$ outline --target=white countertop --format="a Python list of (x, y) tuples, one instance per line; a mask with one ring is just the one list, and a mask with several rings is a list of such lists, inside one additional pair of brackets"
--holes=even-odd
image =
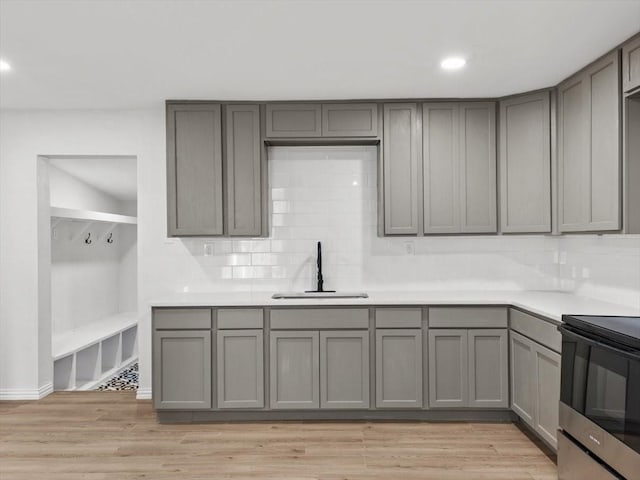
[(357, 306), (390, 305), (510, 305), (560, 322), (563, 314), (603, 315), (640, 316), (640, 309), (629, 306), (595, 300), (567, 293), (548, 291), (445, 291), (417, 292), (395, 291), (368, 291), (369, 298), (359, 299), (314, 298), (310, 299), (272, 299), (271, 295), (276, 292), (222, 292), (200, 293), (181, 293), (149, 301), (151, 307), (179, 307), (266, 306), (271, 307), (284, 306)]

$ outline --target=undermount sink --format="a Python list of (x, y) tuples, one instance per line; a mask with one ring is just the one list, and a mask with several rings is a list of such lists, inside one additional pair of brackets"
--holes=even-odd
[(340, 299), (359, 298), (368, 298), (368, 294), (361, 292), (287, 292), (282, 293), (277, 293), (271, 296), (274, 299), (302, 299), (309, 298), (313, 299), (322, 298), (336, 298)]

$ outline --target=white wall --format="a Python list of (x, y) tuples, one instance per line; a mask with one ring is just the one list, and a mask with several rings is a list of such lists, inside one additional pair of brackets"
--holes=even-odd
[[(148, 299), (185, 290), (266, 290), (310, 287), (315, 240), (324, 235), (327, 263), (327, 286), (347, 289), (561, 289), (632, 302), (640, 290), (640, 269), (633, 270), (640, 252), (639, 237), (579, 236), (595, 243), (598, 254), (576, 241), (544, 236), (497, 236), (433, 237), (417, 239), (376, 238), (372, 219), (373, 168), (366, 148), (333, 157), (314, 151), (273, 149), (271, 174), (275, 221), (273, 236), (267, 239), (166, 239), (166, 192), (164, 108), (145, 111), (5, 111), (0, 113), (0, 358), (0, 394), (33, 392), (51, 380), (51, 362), (46, 351), (46, 324), (44, 287), (38, 285), (39, 271), (38, 238), (47, 227), (38, 216), (37, 155), (135, 155), (138, 159), (138, 256), (140, 395), (150, 394), (150, 315), (147, 309)], [(318, 182), (329, 199), (323, 228), (319, 230), (311, 216), (324, 210), (325, 205), (297, 196), (295, 185), (306, 178), (310, 189)], [(591, 265), (589, 282), (567, 282), (558, 252), (565, 248), (568, 262)], [(363, 181), (359, 189), (348, 183), (338, 188), (329, 186), (355, 176)], [(334, 210), (343, 193), (355, 210)], [(309, 162), (287, 178), (286, 164)], [(333, 165), (345, 159), (344, 171), (326, 168), (323, 158)], [(414, 243), (415, 255), (404, 254), (406, 240)], [(212, 243), (215, 255), (204, 256), (206, 243)], [(353, 227), (354, 218), (363, 220)], [(345, 218), (334, 218), (336, 211)]]
[[(51, 238), (51, 300), (52, 332), (54, 336), (92, 323), (118, 313), (137, 310), (136, 239), (136, 225), (116, 225), (106, 223), (92, 223), (86, 232), (87, 223), (65, 220), (58, 221), (54, 219)], [(49, 164), (49, 185), (51, 205), (67, 208), (115, 213), (124, 213), (121, 205), (134, 202), (124, 202)], [(91, 236), (91, 244), (84, 243), (87, 233)], [(108, 234), (112, 237), (113, 243), (107, 243)]]

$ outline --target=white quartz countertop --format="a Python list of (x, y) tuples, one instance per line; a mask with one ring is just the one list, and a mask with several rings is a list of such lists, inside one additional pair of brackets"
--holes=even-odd
[(272, 292), (222, 292), (200, 293), (180, 293), (149, 301), (151, 307), (222, 307), (265, 306), (269, 307), (288, 306), (337, 306), (414, 305), (428, 306), (445, 305), (510, 305), (553, 320), (560, 321), (563, 314), (640, 316), (640, 308), (633, 307), (586, 298), (567, 293), (548, 291), (443, 291), (417, 292), (395, 291), (368, 291), (369, 298), (347, 299), (324, 298), (284, 299), (271, 299)]

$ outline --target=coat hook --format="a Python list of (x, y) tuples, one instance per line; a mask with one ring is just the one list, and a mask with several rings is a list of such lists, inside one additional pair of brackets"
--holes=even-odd
[(86, 245), (87, 244), (91, 244), (92, 242), (91, 238), (89, 237), (91, 237), (91, 233), (89, 232), (85, 240)]
[(106, 243), (112, 244), (114, 242), (113, 237), (113, 233), (111, 233), (113, 232), (109, 233), (108, 237), (106, 241), (108, 242)]

